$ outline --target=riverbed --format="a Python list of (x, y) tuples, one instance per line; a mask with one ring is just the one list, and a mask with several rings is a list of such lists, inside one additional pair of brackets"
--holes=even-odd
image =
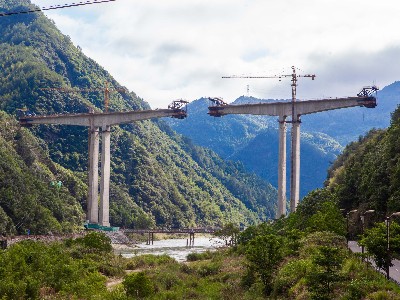
[(175, 259), (179, 262), (183, 262), (186, 261), (186, 258), (189, 253), (201, 253), (207, 251), (214, 251), (218, 248), (223, 246), (224, 244), (222, 240), (218, 238), (200, 237), (196, 237), (194, 242), (194, 246), (188, 247), (187, 244), (187, 239), (171, 239), (153, 241), (155, 242), (151, 245), (146, 245), (146, 243), (137, 244), (134, 248), (130, 247), (122, 248), (115, 250), (116, 253), (128, 258), (140, 255), (146, 254), (161, 255), (165, 254)]

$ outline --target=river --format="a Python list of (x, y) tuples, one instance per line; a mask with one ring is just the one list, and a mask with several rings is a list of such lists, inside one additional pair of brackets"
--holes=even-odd
[(165, 254), (175, 259), (179, 262), (186, 261), (186, 256), (190, 253), (200, 253), (204, 252), (208, 250), (212, 251), (224, 245), (222, 240), (217, 238), (201, 237), (196, 237), (194, 242), (194, 246), (191, 247), (187, 247), (187, 239), (170, 239), (154, 241), (154, 245), (146, 245), (146, 243), (139, 244), (134, 248), (119, 249), (117, 253), (125, 257), (129, 258), (138, 255), (148, 254), (161, 255)]

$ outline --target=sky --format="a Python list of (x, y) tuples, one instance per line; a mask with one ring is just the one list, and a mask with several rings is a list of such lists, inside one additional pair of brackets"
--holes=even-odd
[[(289, 99), (291, 95), (290, 77), (279, 80), (275, 78), (261, 79), (223, 79), (222, 76), (265, 76), (290, 75), (294, 65), (298, 75), (315, 74), (317, 78), (299, 77), (297, 92), (297, 99), (318, 99), (330, 97), (354, 96), (365, 86), (375, 84), (382, 88), (400, 79), (400, 0), (372, 1), (368, 0), (166, 0), (117, 0), (113, 2), (44, 12), (63, 33), (70, 36), (74, 44), (81, 47), (84, 53), (105, 68), (121, 84), (149, 103), (152, 108), (166, 108), (173, 100), (184, 99), (191, 101), (204, 97), (221, 97), (228, 103), (243, 95), (269, 99)], [(67, 0), (33, 0), (39, 7), (76, 2)]]

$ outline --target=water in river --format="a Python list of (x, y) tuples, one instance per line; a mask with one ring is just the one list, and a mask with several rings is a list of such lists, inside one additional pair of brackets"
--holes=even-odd
[(118, 251), (122, 256), (127, 257), (132, 257), (136, 255), (148, 254), (161, 255), (165, 254), (176, 259), (178, 262), (186, 261), (186, 256), (190, 253), (199, 253), (204, 252), (208, 250), (212, 251), (223, 245), (222, 240), (217, 238), (200, 237), (196, 237), (194, 242), (194, 246), (190, 247), (187, 247), (187, 239), (171, 239), (155, 241), (153, 245), (146, 245), (146, 243), (138, 244), (137, 248), (131, 249), (122, 249)]

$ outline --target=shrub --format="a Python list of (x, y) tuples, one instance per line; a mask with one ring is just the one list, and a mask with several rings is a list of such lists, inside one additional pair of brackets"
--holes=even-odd
[(218, 274), (220, 272), (221, 268), (221, 264), (217, 262), (208, 262), (210, 263), (206, 263), (199, 265), (196, 271), (201, 277), (204, 277)]
[(112, 250), (111, 239), (108, 237), (103, 233), (94, 231), (87, 234), (82, 238), (78, 239), (75, 240), (79, 243), (81, 243), (87, 248), (95, 252), (101, 252), (110, 253)]
[(151, 267), (173, 263), (176, 263), (176, 260), (167, 255), (159, 255), (145, 254), (147, 255), (142, 255), (133, 257), (128, 260), (126, 267), (131, 270), (138, 269), (138, 268)]
[(308, 259), (295, 259), (282, 266), (277, 275), (274, 281), (274, 295), (284, 295), (289, 296), (287, 293), (291, 287), (295, 286), (300, 280), (306, 277), (308, 273), (312, 271), (312, 261)]
[(180, 267), (180, 271), (183, 273), (188, 274), (192, 274), (194, 272), (192, 268), (186, 264), (182, 264)]
[(158, 274), (157, 279), (157, 283), (163, 286), (161, 287), (166, 290), (170, 290), (174, 287), (180, 284), (181, 281), (176, 274), (176, 271), (174, 270), (167, 270), (163, 272), (162, 271)]
[(400, 295), (392, 292), (386, 291), (379, 291), (368, 295), (366, 299), (367, 300), (400, 300)]
[(214, 256), (212, 252), (208, 250), (206, 252), (200, 253), (189, 253), (187, 256), (187, 261), (192, 261), (205, 260), (210, 259)]
[(303, 239), (299, 242), (301, 243), (300, 256), (305, 257), (309, 257), (314, 254), (317, 254), (318, 250), (318, 246), (324, 246), (340, 248), (345, 249), (346, 247), (346, 241), (344, 237), (331, 232), (315, 232), (308, 235)]
[(370, 283), (366, 280), (358, 279), (356, 278), (352, 280), (347, 284), (346, 293), (346, 297), (348, 297), (344, 299), (364, 299), (365, 295), (367, 294), (368, 288), (368, 283)]
[(131, 297), (140, 298), (148, 297), (154, 293), (154, 287), (151, 281), (146, 275), (143, 271), (138, 273), (133, 273), (126, 276), (123, 282), (123, 285), (127, 295)]
[(316, 299), (320, 300), (325, 299), (327, 300), (332, 299), (333, 292), (335, 288), (335, 284), (343, 280), (343, 279), (340, 273), (344, 259), (342, 248), (326, 246), (317, 246), (317, 252), (312, 255), (313, 270), (307, 274), (307, 279), (310, 291), (312, 292), (312, 299)]

